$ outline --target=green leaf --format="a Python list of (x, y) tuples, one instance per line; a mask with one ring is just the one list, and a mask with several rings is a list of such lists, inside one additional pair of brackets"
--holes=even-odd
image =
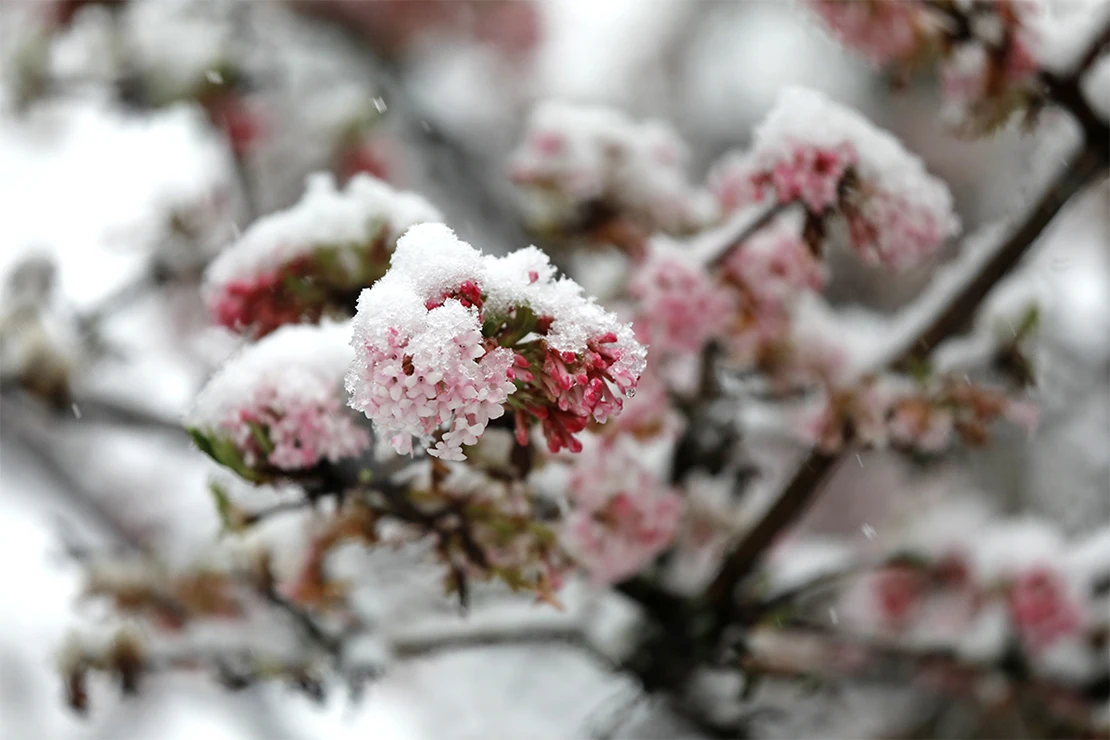
[(222, 528), (225, 532), (236, 531), (237, 528), (232, 517), (233, 509), (233, 505), (225, 488), (215, 481), (211, 480), (208, 487), (213, 499), (221, 522)]
[(1016, 339), (1021, 340), (1036, 332), (1040, 325), (1041, 320), (1039, 306), (1033, 304), (1028, 307), (1019, 324), (1016, 330)]
[(907, 363), (906, 370), (909, 375), (919, 383), (923, 383), (929, 380), (933, 374), (933, 368), (931, 363), (926, 359), (913, 358)]
[(187, 428), (188, 433), (198, 449), (219, 464), (228, 468), (249, 482), (256, 483), (265, 480), (265, 476), (248, 466), (243, 459), (238, 449), (231, 440), (213, 435), (207, 435), (201, 430), (197, 428)]
[(251, 432), (253, 438), (263, 452), (267, 456), (273, 452), (274, 446), (269, 437), (268, 430), (260, 424), (251, 422), (248, 426)]
[(521, 306), (516, 309), (515, 313), (506, 323), (505, 333), (499, 339), (499, 344), (504, 347), (509, 347), (513, 346), (536, 328), (537, 320), (534, 312), (528, 306)]

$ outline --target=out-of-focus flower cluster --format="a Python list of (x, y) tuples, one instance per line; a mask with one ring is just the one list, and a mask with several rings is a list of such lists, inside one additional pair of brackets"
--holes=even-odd
[(872, 64), (888, 67), (902, 77), (916, 67), (939, 64), (943, 97), (961, 130), (968, 133), (987, 133), (1006, 123), (1015, 111), (1034, 113), (1042, 92), (1038, 54), (1039, 40), (1037, 17), (1041, 9), (1034, 0), (999, 0), (992, 2), (952, 2), (945, 0), (810, 0), (808, 4), (838, 40), (865, 56)]
[(569, 511), (563, 526), (563, 539), (569, 552), (598, 583), (612, 583), (634, 575), (672, 543), (683, 514), (684, 500), (677, 492), (669, 488), (656, 472), (639, 457), (642, 449), (628, 440), (610, 437), (600, 439), (574, 461), (567, 485)]
[(534, 230), (556, 238), (615, 245), (635, 255), (642, 253), (647, 236), (659, 232), (678, 235), (695, 232), (712, 222), (716, 216), (711, 197), (688, 182), (686, 172), (688, 153), (684, 143), (668, 125), (658, 121), (634, 122), (613, 109), (546, 101), (533, 110), (523, 142), (510, 160), (510, 177), (518, 188), (525, 219)]
[(756, 129), (751, 150), (727, 156), (717, 167), (712, 176), (713, 190), (726, 211), (762, 202), (781, 207), (799, 202), (809, 215), (806, 231), (817, 250), (829, 229), (826, 221), (835, 215), (844, 219), (849, 233), (849, 244), (866, 262), (902, 269), (916, 265), (936, 251), (960, 227), (947, 186), (928, 174), (920, 159), (906, 151), (893, 136), (874, 127), (859, 115), (813, 91), (796, 88), (785, 91), (765, 121)]
[(892, 447), (922, 454), (938, 454), (947, 450), (958, 439), (970, 446), (981, 446), (989, 440), (990, 426), (997, 421), (1006, 420), (1030, 432), (1035, 428), (1038, 418), (1037, 406), (1032, 401), (1013, 397), (1001, 391), (973, 383), (965, 378), (942, 376), (911, 390), (904, 388), (905, 382), (897, 377), (868, 378), (853, 386), (827, 388), (816, 412), (806, 418), (803, 426), (805, 435), (827, 452), (836, 452), (851, 443)]
[(314, 326), (286, 326), (247, 348), (226, 363), (200, 393), (186, 423), (197, 446), (217, 461), (250, 480), (259, 481), (305, 473), (325, 461), (333, 463), (362, 453), (369, 445), (369, 435), (343, 403), (342, 380), (353, 354), (345, 341), (349, 333), (349, 323)]
[(1098, 635), (1108, 627), (1106, 596), (1098, 586), (1110, 564), (1110, 533), (1104, 530), (1069, 542), (1049, 524), (1035, 519), (998, 520), (971, 506), (947, 504), (882, 540), (894, 553), (887, 564), (865, 573), (841, 596), (840, 613), (854, 629), (923, 648), (947, 647), (969, 663), (996, 663), (1016, 654), (1025, 670), (1081, 685), (1097, 678), (1105, 668), (1105, 653), (1099, 648)]
[(398, 238), (410, 225), (439, 219), (438, 211), (418, 195), (397, 191), (368, 175), (355, 176), (339, 191), (330, 175), (316, 175), (309, 180), (305, 195), (296, 206), (258, 220), (209, 267), (206, 278), (207, 301), (215, 321), (229, 329), (259, 337), (286, 323), (314, 323), (324, 316), (350, 316), (359, 291), (384, 275)]

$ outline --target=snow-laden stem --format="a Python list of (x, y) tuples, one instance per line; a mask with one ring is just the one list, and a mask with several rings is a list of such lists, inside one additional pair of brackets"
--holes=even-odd
[(708, 265), (710, 269), (720, 267), (738, 247), (748, 239), (767, 225), (780, 214), (795, 205), (795, 201), (778, 202), (776, 201), (752, 217), (739, 224), (735, 231), (730, 233), (722, 240), (724, 245), (710, 261)]
[[(939, 305), (924, 327), (913, 335), (891, 359), (892, 367), (925, 357), (942, 341), (960, 331), (994, 286), (1016, 266), (1048, 225), (1072, 197), (1107, 172), (1108, 144), (1106, 138), (1088, 140), (1074, 162), (1055, 178), (1036, 204), (998, 248), (990, 250), (991, 258), (981, 265), (945, 303)], [(732, 596), (737, 585), (756, 565), (759, 559), (783, 530), (797, 520), (820, 491), (832, 472), (848, 453), (829, 455), (817, 450), (811, 450), (781, 494), (757, 523), (727, 556), (706, 594), (722, 618), (731, 612)]]

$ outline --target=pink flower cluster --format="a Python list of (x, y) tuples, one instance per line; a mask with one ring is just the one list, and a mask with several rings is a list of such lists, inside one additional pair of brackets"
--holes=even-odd
[(246, 464), (252, 468), (263, 462), (282, 471), (292, 471), (314, 467), (323, 459), (333, 462), (357, 455), (368, 447), (369, 435), (355, 424), (353, 419), (343, 413), (343, 408), (334, 390), (325, 396), (314, 398), (303, 395), (290, 398), (273, 385), (263, 385), (244, 403), (243, 408), (220, 423), (219, 428), (227, 433), (243, 453)]
[(515, 413), (517, 441), (522, 445), (527, 443), (527, 419), (529, 415), (539, 420), (550, 452), (556, 453), (563, 449), (578, 453), (583, 447), (574, 435), (584, 430), (590, 421), (603, 423), (620, 412), (624, 403), (617, 393), (632, 394), (640, 377), (620, 362), (625, 351), (618, 345), (617, 334), (610, 332), (588, 340), (584, 352), (560, 351), (548, 346), (542, 346), (542, 370), (538, 374), (529, 369), (539, 364), (522, 354), (518, 354), (517, 368), (512, 377), (521, 382), (524, 397), (530, 394), (544, 399), (545, 404), (525, 402)]
[(396, 451), (410, 453), (413, 436), (419, 438), (430, 454), (455, 461), (466, 458), (462, 448), (476, 443), (491, 419), (501, 417), (507, 404), (514, 409), (518, 442), (526, 445), (528, 419), (538, 419), (551, 451), (581, 449), (575, 436), (591, 421), (602, 423), (622, 409), (619, 394), (632, 393), (644, 366), (645, 349), (635, 341), (630, 328), (583, 296), (580, 287), (566, 279), (556, 280), (546, 257), (532, 247), (501, 258), (484, 257), (441, 224), (425, 224), (412, 228), (399, 242), (389, 273), (360, 297), (353, 341), (356, 359), (346, 379), (353, 407), (364, 412), (388, 434)]
[(723, 336), (738, 309), (736, 295), (722, 284), (717, 282), (704, 267), (676, 251), (654, 249), (631, 277), (628, 290), (637, 305), (635, 323), (638, 337), (659, 356), (697, 354), (711, 339)]
[(228, 361), (202, 390), (186, 422), (203, 449), (225, 465), (264, 478), (277, 472), (286, 473), (309, 469), (326, 460), (333, 462), (360, 454), (369, 446), (369, 434), (341, 404), (342, 377), (352, 354), (345, 341), (348, 329), (346, 323), (316, 327), (286, 327), (272, 334)]
[[(861, 622), (858, 626), (917, 644), (945, 645), (977, 661), (1001, 657), (1014, 637), (1035, 671), (1059, 643), (1085, 644), (1089, 612), (1098, 610), (1098, 600), (1082, 595), (1087, 584), (1099, 571), (1088, 566), (1105, 561), (1105, 536), (1098, 535), (1067, 544), (1053, 527), (1036, 519), (997, 520), (980, 507), (963, 501), (945, 503), (909, 520), (909, 527), (896, 533), (884, 546), (893, 556), (890, 562), (868, 573), (847, 590), (841, 605), (846, 619)], [(1103, 554), (1091, 558), (1096, 549)]]
[(535, 229), (559, 232), (594, 231), (614, 239), (619, 232), (634, 231), (642, 238), (654, 232), (685, 233), (708, 224), (715, 215), (711, 199), (688, 183), (685, 171), (688, 155), (683, 143), (671, 128), (658, 121), (635, 122), (612, 109), (550, 101), (539, 105), (531, 115), (525, 140), (512, 157), (510, 176), (519, 189), (526, 218)]
[(988, 131), (1004, 123), (1012, 113), (1036, 98), (1039, 67), (1037, 30), (1032, 17), (1042, 5), (1028, 0), (1000, 0), (970, 3), (933, 3), (926, 0), (809, 0), (807, 4), (820, 17), (833, 36), (877, 65), (891, 65), (903, 73), (918, 63), (941, 60), (942, 94), (950, 108), (960, 113), (963, 129), (978, 132)]
[(794, 300), (800, 293), (808, 291), (822, 291), (828, 279), (828, 270), (799, 233), (800, 229), (780, 217), (731, 252), (723, 267), (729, 277), (735, 282), (744, 286), (745, 291), (757, 301), (774, 303)]
[(861, 53), (873, 64), (882, 65), (894, 62), (905, 63), (922, 53), (923, 47), (929, 42), (931, 33), (936, 30), (923, 4), (914, 0), (808, 0), (807, 4), (821, 19), (839, 41)]
[(461, 447), (475, 444), (490, 421), (504, 415), (503, 405), (515, 388), (508, 376), (514, 356), (509, 349), (487, 347), (473, 315), (455, 299), (428, 311), (426, 321), (431, 330), (402, 333), (402, 329), (394, 326), (382, 344), (366, 342), (356, 344), (358, 367), (365, 367), (368, 373), (348, 377), (352, 405), (374, 420), (380, 428), (391, 433), (391, 444), (400, 454), (412, 453), (412, 435), (430, 440), (429, 454), (449, 460), (465, 460)]
[(828, 452), (834, 452), (851, 443), (878, 446), (890, 445), (896, 448), (931, 454), (945, 452), (957, 437), (970, 446), (978, 446), (988, 442), (991, 424), (1004, 419), (1031, 432), (1037, 422), (1037, 406), (1029, 401), (1010, 398), (1001, 392), (959, 379), (945, 376), (938, 379), (927, 388), (906, 391), (905, 379), (886, 377), (880, 382), (868, 378), (855, 386), (838, 386), (833, 381), (816, 411), (806, 417), (803, 423), (803, 435)]
[(1062, 638), (1072, 635), (1082, 627), (1082, 615), (1078, 607), (1071, 599), (1059, 573), (1048, 567), (1041, 566), (1028, 569), (1018, 574), (1008, 586), (1008, 602), (1011, 618), (1022, 639), (1035, 651), (1043, 650)]
[(683, 510), (683, 499), (670, 489), (625, 446), (603, 442), (575, 460), (568, 487), (570, 510), (563, 525), (563, 542), (568, 551), (598, 583), (613, 583), (636, 573), (667, 547), (675, 537)]
[(383, 275), (397, 238), (411, 224), (439, 219), (438, 211), (417, 195), (397, 191), (366, 174), (353, 176), (342, 191), (330, 176), (320, 174), (309, 179), (304, 197), (291, 208), (261, 218), (210, 265), (205, 276), (205, 295), (211, 314), (219, 324), (237, 332), (260, 337), (287, 323), (313, 323), (328, 315), (349, 316), (358, 291)]
[(918, 264), (959, 230), (948, 189), (925, 171), (921, 161), (906, 151), (897, 140), (849, 110), (812, 91), (794, 88), (785, 91), (772, 111), (756, 131), (751, 151), (729, 155), (713, 170), (711, 185), (725, 211), (760, 203), (783, 205), (801, 203), (817, 224), (838, 214), (847, 221), (850, 245), (866, 262), (902, 269)]

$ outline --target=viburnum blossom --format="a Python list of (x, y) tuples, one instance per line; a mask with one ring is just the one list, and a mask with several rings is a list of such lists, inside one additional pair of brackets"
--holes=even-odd
[(308, 179), (305, 196), (292, 208), (258, 219), (238, 241), (216, 259), (206, 272), (205, 297), (216, 322), (234, 331), (261, 336), (286, 323), (312, 323), (327, 315), (350, 315), (359, 290), (383, 275), (398, 237), (412, 224), (440, 219), (437, 210), (416, 194), (393, 191), (389, 186), (365, 174), (352, 177), (344, 190), (338, 190), (330, 175), (316, 175)]
[(985, 133), (1005, 123), (1013, 112), (1027, 107), (1041, 96), (1038, 28), (1035, 17), (1044, 5), (1032, 0), (995, 0), (991, 2), (943, 3), (924, 0), (809, 0), (808, 4), (837, 39), (875, 64), (892, 66), (897, 74), (928, 61), (940, 60), (943, 98), (966, 133)]
[(920, 159), (906, 151), (893, 136), (874, 127), (861, 116), (813, 91), (792, 87), (781, 94), (773, 110), (755, 132), (752, 150), (728, 155), (715, 169), (710, 180), (723, 208), (729, 210), (754, 203), (803, 204), (815, 225), (837, 214), (846, 220), (850, 245), (866, 262), (901, 269), (918, 264), (960, 229), (949, 192), (944, 184), (927, 173)]
[(357, 358), (346, 379), (352, 405), (391, 433), (393, 448), (402, 453), (412, 452), (412, 437), (418, 437), (431, 455), (454, 460), (464, 459), (463, 447), (475, 444), (490, 421), (503, 415), (507, 403), (514, 409), (518, 442), (526, 445), (528, 418), (539, 420), (551, 451), (581, 449), (575, 436), (591, 421), (602, 422), (621, 411), (620, 394), (632, 392), (645, 365), (645, 349), (635, 341), (630, 327), (583, 296), (579, 285), (565, 278), (557, 280), (545, 255), (531, 247), (500, 258), (484, 257), (441, 224), (425, 224), (412, 228), (398, 243), (388, 274), (359, 298), (353, 342)]
[(919, 569), (897, 565), (882, 569), (873, 575), (872, 581), (878, 613), (886, 627), (897, 630), (905, 627), (913, 617), (923, 598), (927, 583)]
[(677, 532), (683, 509), (683, 500), (637, 457), (628, 445), (602, 441), (575, 459), (567, 489), (570, 509), (563, 524), (562, 537), (566, 549), (586, 570), (596, 583), (614, 583), (639, 571), (670, 544)]
[(803, 291), (822, 291), (828, 278), (828, 269), (805, 241), (799, 225), (786, 218), (777, 218), (730, 252), (722, 267), (730, 278), (742, 286), (757, 301), (790, 301)]
[(200, 449), (249, 480), (266, 480), (309, 470), (326, 460), (333, 463), (359, 454), (369, 446), (369, 435), (342, 406), (342, 378), (353, 353), (347, 344), (350, 327), (346, 323), (307, 327), (284, 327), (230, 359), (203, 388), (185, 422)]
[(550, 101), (537, 106), (530, 117), (524, 141), (512, 157), (509, 174), (519, 189), (526, 219), (536, 230), (564, 235), (582, 235), (639, 252), (646, 237), (657, 230), (674, 234), (686, 233), (707, 225), (716, 214), (710, 197), (688, 183), (685, 172), (689, 153), (673, 129), (659, 121), (634, 122), (615, 109)]
[(711, 340), (723, 335), (737, 309), (737, 299), (733, 292), (715, 280), (708, 270), (685, 253), (654, 245), (647, 258), (630, 277), (628, 292), (636, 302), (636, 316), (634, 322), (638, 337), (660, 356), (697, 353)]
[(1061, 574), (1046, 566), (1028, 568), (1017, 574), (1010, 583), (1007, 591), (1010, 614), (1018, 634), (1035, 652), (1049, 647), (1060, 638), (1072, 635), (1082, 627), (1082, 617), (1079, 607), (1074, 603)]
[(807, 4), (821, 19), (840, 42), (855, 49), (875, 65), (910, 62), (924, 53), (939, 29), (923, 3), (911, 0), (808, 0)]
[(1002, 418), (1030, 431), (1037, 425), (1037, 406), (1028, 400), (1012, 398), (1001, 392), (949, 376), (943, 376), (933, 382), (931, 387), (918, 392), (891, 396), (888, 423), (891, 441), (896, 445), (926, 452), (940, 452), (947, 448), (957, 435), (968, 445), (977, 446), (983, 444), (989, 439), (989, 425)]
[[(974, 40), (957, 45), (948, 55), (942, 66), (942, 94), (951, 114), (955, 115), (966, 132), (975, 133), (992, 130), (1005, 123), (1012, 113), (1028, 105), (1040, 93), (1039, 62), (1035, 54), (1036, 41), (1030, 24), (1019, 21), (1021, 15), (1014, 13), (999, 14), (1010, 21), (997, 23), (1002, 30), (1000, 43), (989, 44)], [(1029, 3), (1011, 3), (1014, 8), (1029, 8)]]

